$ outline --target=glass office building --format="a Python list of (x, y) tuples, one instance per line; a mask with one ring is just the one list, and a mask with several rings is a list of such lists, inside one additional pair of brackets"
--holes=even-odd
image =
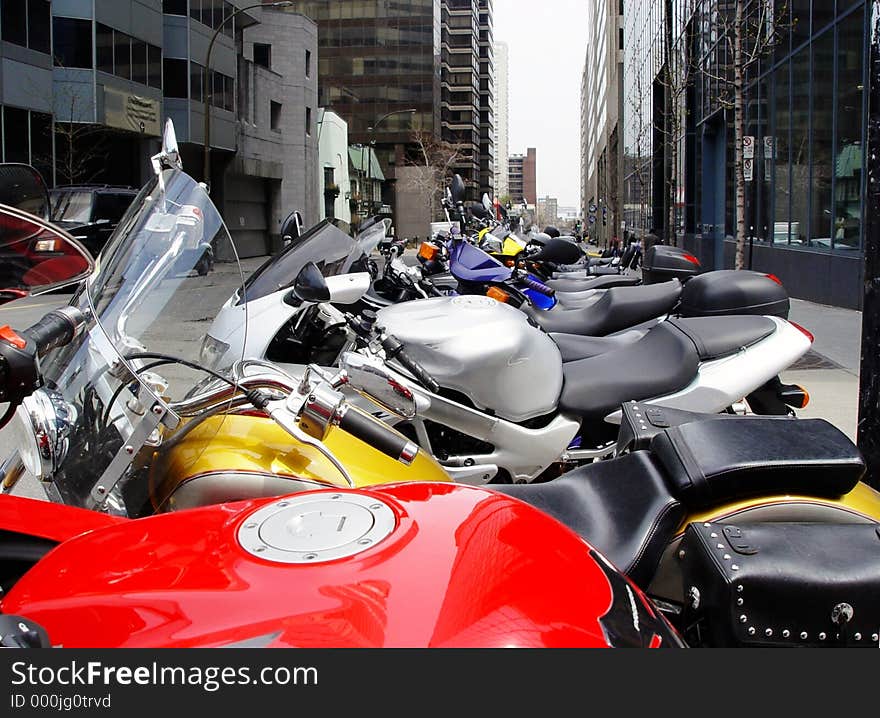
[[(779, 41), (749, 70), (746, 80), (745, 117), (750, 159), (746, 185), (747, 260), (754, 269), (779, 275), (792, 295), (831, 305), (859, 308), (861, 297), (865, 147), (868, 20), (864, 0), (750, 0), (746, 15), (761, 34), (776, 32)], [(664, 53), (663, 0), (638, 0), (625, 6), (625, 220), (636, 232), (652, 225), (665, 230), (673, 201), (676, 235), (710, 267), (733, 266), (735, 223), (734, 140), (732, 97), (723, 80), (732, 73), (730, 50), (717, 19), (733, 12), (733, 3), (722, 0), (676, 0), (671, 29), (673, 53)], [(662, 70), (670, 55), (692, 70), (687, 87), (680, 92), (663, 80)], [(665, 118), (675, 104), (680, 120), (675, 124)], [(677, 161), (672, 168), (670, 146), (677, 142)], [(676, 177), (674, 197), (668, 190), (671, 173)]]

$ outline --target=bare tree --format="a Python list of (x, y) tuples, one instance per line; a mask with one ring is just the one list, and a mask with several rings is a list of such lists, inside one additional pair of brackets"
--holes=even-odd
[[(78, 121), (86, 104), (85, 100), (72, 88), (56, 84), (54, 90), (54, 95), (47, 98), (50, 104), (54, 106), (56, 113), (53, 128), (55, 154), (37, 158), (42, 163), (55, 168), (55, 184), (64, 185), (86, 184), (94, 181), (104, 170), (109, 159), (109, 150), (100, 126), (93, 123)], [(66, 120), (58, 119), (59, 114), (66, 114)]]
[(405, 161), (405, 166), (418, 169), (422, 171), (412, 173), (400, 182), (402, 187), (421, 196), (431, 216), (435, 219), (439, 218), (439, 210), (445, 187), (446, 179), (457, 164), (470, 157), (464, 144), (447, 142), (437, 138), (432, 132), (418, 132), (413, 136), (414, 152)]
[(788, 2), (782, 2), (777, 5), (778, 0), (759, 0), (751, 4), (744, 0), (718, 0), (719, 7), (710, 29), (718, 34), (728, 51), (729, 63), (719, 68), (702, 67), (700, 71), (719, 83), (719, 104), (727, 110), (733, 109), (734, 121), (735, 227), (736, 252), (735, 257), (735, 269), (744, 269), (745, 263), (746, 224), (745, 208), (746, 190), (744, 140), (746, 133), (745, 100), (746, 81), (752, 71), (756, 69), (761, 60), (769, 56), (780, 42), (784, 33), (792, 27), (792, 22), (788, 21)]

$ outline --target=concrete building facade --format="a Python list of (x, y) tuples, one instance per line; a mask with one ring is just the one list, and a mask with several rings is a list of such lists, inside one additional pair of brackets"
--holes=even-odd
[(622, 115), (623, 53), (622, 16), (624, 5), (620, 0), (599, 0), (587, 5), (587, 49), (581, 89), (582, 111), (581, 123), (582, 133), (582, 209), (585, 217), (593, 216), (595, 221), (588, 222), (587, 231), (592, 239), (602, 245), (612, 238), (622, 236), (620, 183), (623, 167), (623, 151), (619, 121)]
[[(316, 182), (307, 177), (315, 172), (317, 147), (312, 114), (317, 106), (317, 75), (305, 73), (308, 55), (318, 55), (315, 25), (304, 16), (263, 7), (238, 12), (252, 3), (240, 0), (20, 0), (2, 2), (0, 17), (4, 134), (3, 143), (5, 161), (30, 161), (42, 171), (49, 185), (96, 182), (140, 186), (152, 172), (148, 158), (158, 150), (165, 117), (173, 119), (186, 171), (203, 180), (206, 95), (210, 109), (211, 193), (244, 257), (270, 251), (288, 207), (299, 209), (310, 222), (318, 218)], [(208, 45), (216, 33), (209, 71), (205, 73)]]

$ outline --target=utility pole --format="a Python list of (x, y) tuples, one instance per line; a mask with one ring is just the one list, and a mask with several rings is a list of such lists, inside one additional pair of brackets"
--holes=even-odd
[(869, 0), (865, 10), (870, 13), (870, 37), (868, 61), (868, 75), (867, 178), (864, 236), (865, 261), (860, 400), (858, 443), (868, 465), (867, 483), (880, 491), (880, 0)]

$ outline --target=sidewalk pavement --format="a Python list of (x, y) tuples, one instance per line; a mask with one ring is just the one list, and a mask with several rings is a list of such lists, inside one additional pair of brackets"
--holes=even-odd
[(788, 371), (784, 372), (781, 377), (783, 382), (801, 385), (811, 394), (811, 402), (807, 408), (798, 412), (798, 416), (805, 418), (825, 418), (855, 440), (857, 435), (862, 312), (815, 304), (802, 300), (792, 299), (790, 319), (811, 332), (816, 339), (810, 352)]

